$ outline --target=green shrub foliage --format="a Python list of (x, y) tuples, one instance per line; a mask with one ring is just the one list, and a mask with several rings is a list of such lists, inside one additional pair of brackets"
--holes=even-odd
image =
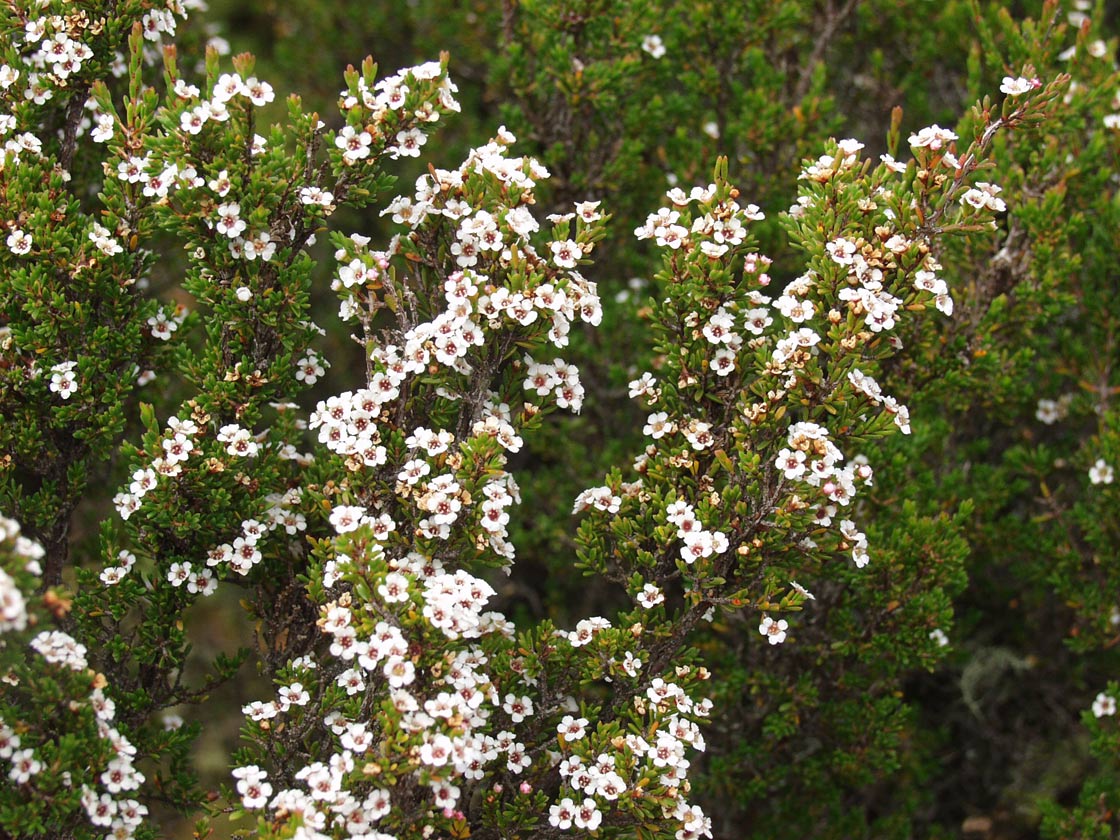
[(18, 838), (447, 838), (958, 837), (1112, 838), (1120, 835), (1118, 411), (1120, 82), (1107, 8), (1086, 3), (754, 2), (543, 0), (203, 4), (202, 0), (10, 0), (0, 10), (0, 837)]

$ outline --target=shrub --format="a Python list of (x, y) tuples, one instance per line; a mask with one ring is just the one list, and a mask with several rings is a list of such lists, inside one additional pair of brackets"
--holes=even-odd
[[(1059, 838), (1115, 833), (1116, 562), (1113, 469), (1120, 452), (1113, 383), (1116, 84), (1101, 8), (1062, 13), (1050, 2), (1019, 21), (1002, 9), (948, 2), (929, 24), (975, 42), (941, 86), (924, 92), (918, 68), (940, 52), (909, 18), (926, 4), (749, 4), (747, 9), (676, 3), (417, 4), (397, 11), (417, 45), (460, 48), (470, 84), (456, 85), (455, 60), (419, 61), (389, 42), (407, 69), (381, 76), (371, 58), (348, 68), (336, 103), (281, 99), (249, 53), (228, 57), (188, 16), (201, 2), (81, 4), (50, 0), (0, 9), (4, 248), (0, 249), (0, 511), (0, 756), (11, 763), (0, 791), (0, 830), (16, 837), (142, 837), (229, 834), (264, 838), (598, 836), (945, 836), (997, 822)], [(307, 81), (320, 100), (330, 49), (263, 38), (280, 77)], [(895, 107), (880, 147), (828, 135), (883, 118), (852, 95), (866, 89), (917, 99), (913, 127)], [(224, 780), (204, 772), (197, 740), (239, 718), (239, 744), (223, 746)], [(201, 623), (236, 628), (244, 646), (198, 645)], [(281, 20), (312, 20), (349, 7), (317, 3), (281, 9)], [(1086, 736), (1058, 753), (1068, 771), (1057, 780), (1040, 761), (1081, 730)], [(915, 54), (861, 47), (881, 35)]]

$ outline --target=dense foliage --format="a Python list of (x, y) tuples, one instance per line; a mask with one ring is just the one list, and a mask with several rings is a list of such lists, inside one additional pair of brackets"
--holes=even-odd
[(573, 0), (204, 3), (199, 0), (10, 0), (0, 21), (0, 837), (490, 838), (915, 837), (1120, 837), (1120, 519), (1114, 470), (1120, 462), (1120, 304), (1115, 293), (1120, 213), (1120, 86), (1113, 24), (1103, 4), (802, 0), (735, 3)]

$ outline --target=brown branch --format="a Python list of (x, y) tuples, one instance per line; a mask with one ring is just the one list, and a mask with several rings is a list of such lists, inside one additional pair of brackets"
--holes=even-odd
[(807, 94), (812, 81), (813, 72), (818, 64), (822, 61), (830, 43), (839, 28), (858, 6), (859, 0), (848, 0), (838, 11), (829, 4), (824, 25), (818, 34), (809, 58), (803, 63), (797, 86), (794, 91), (793, 105), (801, 102)]
[(85, 83), (74, 90), (67, 107), (62, 146), (59, 155), (59, 162), (62, 169), (69, 171), (76, 148), (77, 131), (82, 119), (86, 101), (89, 95), (89, 84)]

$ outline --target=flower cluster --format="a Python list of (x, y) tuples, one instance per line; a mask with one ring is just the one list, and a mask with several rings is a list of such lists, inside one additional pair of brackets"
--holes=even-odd
[(722, 554), (728, 550), (729, 542), (726, 535), (720, 531), (709, 531), (703, 528), (696, 516), (694, 508), (684, 501), (677, 501), (668, 506), (666, 513), (667, 520), (677, 527), (677, 535), (684, 543), (680, 550), (680, 557), (686, 564), (692, 564), (700, 559)]
[[(364, 76), (357, 79), (353, 87), (341, 92), (341, 106), (344, 111), (357, 111), (360, 107), (374, 121), (383, 122), (388, 112), (400, 112), (414, 103), (408, 97), (411, 90), (419, 88), (425, 93), (423, 100), (415, 104), (412, 117), (416, 120), (429, 123), (438, 121), (441, 112), (458, 112), (460, 107), (454, 96), (458, 88), (446, 74), (439, 62), (427, 62), (379, 80), (372, 87)], [(373, 137), (368, 131), (358, 130), (352, 125), (346, 125), (336, 137), (335, 142), (345, 163), (351, 165), (369, 156)], [(417, 128), (402, 121), (393, 134), (392, 126), (387, 132), (394, 140), (385, 149), (391, 158), (420, 156), (420, 148), (426, 141), (426, 135)]]
[(115, 495), (113, 501), (121, 518), (126, 520), (141, 507), (144, 497), (157, 486), (160, 477), (175, 478), (183, 474), (184, 468), (193, 453), (197, 456), (196, 443), (202, 430), (192, 419), (180, 420), (176, 415), (169, 419), (166, 433), (159, 441), (159, 451), (163, 453), (153, 458), (148, 465), (134, 470), (128, 493), (122, 491)]
[[(0, 568), (0, 633), (5, 633), (24, 630), (28, 624), (27, 604), (23, 593), (17, 582), (7, 570)], [(19, 522), (0, 515), (0, 545), (11, 545), (12, 553), (18, 558), (22, 559), (23, 570), (33, 575), (37, 575), (41, 572), (39, 561), (43, 554), (43, 549), (39, 544), (21, 534), (21, 527)]]
[[(68, 715), (80, 727), (89, 724), (89, 736), (104, 743), (105, 763), (87, 768), (80, 775), (74, 767), (61, 776), (64, 787), (73, 787), (79, 782), (80, 800), (91, 825), (108, 830), (111, 837), (129, 838), (142, 824), (148, 808), (128, 795), (138, 790), (146, 777), (133, 765), (137, 749), (113, 724), (116, 714), (115, 702), (104, 692), (107, 687), (105, 677), (90, 670), (86, 647), (61, 630), (43, 630), (30, 639), (28, 646), (37, 656), (28, 658), (22, 666), (4, 674), (5, 684), (18, 688), (23, 682), (47, 679), (71, 692)], [(57, 767), (52, 766), (58, 751), (43, 720), (0, 719), (0, 758), (9, 761), (8, 780), (25, 790), (35, 791), (43, 774), (57, 775)], [(0, 560), (17, 562), (19, 568), (0, 569), (0, 633), (18, 633), (30, 625), (27, 600), (8, 569), (32, 580), (41, 573), (39, 561), (44, 551), (39, 544), (21, 535), (19, 523), (0, 516)], [(56, 783), (53, 778), (42, 783), (51, 791)]]
[[(45, 105), (59, 91), (64, 92), (73, 87), (74, 80), (81, 75), (84, 65), (95, 57), (90, 43), (98, 36), (103, 25), (87, 15), (70, 15), (53, 14), (42, 16), (27, 15), (21, 36), (14, 36), (13, 41), (18, 47), (22, 69), (4, 65), (0, 69), (0, 86), (6, 89), (15, 85), (21, 86), (22, 98), (39, 106)], [(142, 20), (144, 38), (155, 42), (174, 37), (179, 19), (186, 19), (191, 8), (198, 6), (197, 0), (167, 0), (161, 8), (156, 6), (145, 13)]]
[[(562, 713), (564, 705), (535, 696), (535, 681), (514, 675), (513, 683), (486, 666), (507, 656), (513, 630), (500, 614), (481, 612), (494, 593), (485, 582), (465, 572), (445, 572), (438, 561), (415, 553), (391, 560), (378, 545), (361, 539), (369, 524), (345, 531), (337, 546), (351, 553), (337, 555), (339, 575), (332, 584), (343, 593), (322, 605), (320, 625), (330, 639), (330, 659), (317, 667), (308, 659), (291, 666), (305, 681), (284, 682), (273, 701), (252, 703), (243, 711), (259, 725), (282, 716), (293, 716), (292, 726), (314, 712), (305, 683), (308, 678), (331, 682), (350, 698), (319, 724), (332, 734), (336, 749), (329, 759), (306, 765), (294, 774), (302, 786), (276, 791), (259, 765), (245, 765), (234, 771), (243, 808), (302, 814), (304, 823), (329, 836), (344, 837), (401, 829), (405, 814), (415, 814), (417, 792), (423, 792), (428, 820), (462, 818), (462, 805), (476, 789), (487, 789), (491, 775), (537, 776), (557, 766), (566, 786), (548, 811), (551, 826), (593, 829), (614, 804), (621, 805), (631, 790), (649, 786), (651, 779), (674, 791), (685, 785), (688, 748), (704, 750), (704, 740), (692, 718), (708, 715), (710, 703), (694, 703), (680, 687), (657, 677), (637, 703), (648, 717), (648, 732), (608, 740), (585, 718)], [(519, 737), (516, 730), (538, 731), (533, 719), (542, 716), (559, 721), (551, 726), (561, 737), (561, 752), (544, 755), (544, 768), (536, 767), (534, 748)], [(678, 794), (664, 808), (681, 823), (680, 838), (710, 837), (710, 820)], [(590, 644), (596, 633), (609, 629), (609, 621), (589, 620), (571, 633), (554, 637), (571, 652)], [(356, 608), (354, 584), (379, 578), (374, 614)], [(374, 723), (354, 712), (372, 702), (385, 711)], [(414, 653), (418, 644), (434, 654), (418, 658)], [(530, 794), (534, 784), (521, 782), (521, 793)], [(386, 761), (387, 748), (396, 758)]]
[[(817, 522), (823, 524), (835, 513), (836, 506), (847, 506), (857, 491), (856, 481), (870, 484), (873, 476), (872, 468), (865, 463), (851, 464), (842, 468), (837, 465), (845, 457), (828, 438), (827, 430), (815, 423), (799, 422), (790, 427), (787, 433), (787, 447), (780, 450), (774, 464), (786, 480), (797, 480), (819, 489), (827, 501), (818, 509)], [(855, 564), (861, 568), (869, 562), (866, 539), (849, 520), (843, 520), (840, 529), (846, 541), (853, 544), (852, 554)]]
[[(558, 358), (542, 362), (539, 347), (565, 347), (574, 321), (597, 325), (602, 315), (595, 286), (576, 269), (593, 248), (604, 220), (597, 201), (577, 203), (572, 213), (551, 217), (552, 237), (544, 248), (535, 240), (542, 227), (529, 211), (535, 186), (548, 173), (533, 159), (508, 157), (512, 136), (503, 130), (494, 142), (472, 151), (459, 170), (433, 169), (417, 181), (415, 194), (394, 199), (385, 212), (409, 231), (379, 251), (363, 235), (336, 236), (338, 272), (332, 286), (342, 299), (341, 317), (360, 321), (370, 362), (366, 386), (321, 400), (307, 424), (345, 467), (348, 477), (329, 504), (328, 522), (337, 536), (322, 563), (320, 625), (328, 640), (321, 657), (304, 656), (279, 670), (277, 697), (248, 704), (243, 711), (269, 740), (277, 717), (292, 727), (322, 727), (333, 736), (334, 754), (287, 770), (302, 785), (277, 791), (260, 759), (235, 771), (242, 808), (303, 815), (304, 824), (333, 837), (379, 833), (417, 829), (416, 816), (432, 828), (462, 819), (465, 801), (503, 793), (495, 778), (520, 777), (518, 795), (533, 798), (540, 779), (558, 766), (566, 785), (547, 810), (552, 826), (594, 829), (607, 814), (655, 792), (666, 817), (678, 821), (680, 838), (710, 836), (710, 821), (686, 799), (687, 748), (705, 749), (694, 719), (708, 715), (710, 702), (694, 702), (683, 687), (653, 675), (645, 683), (631, 635), (601, 618), (583, 619), (572, 632), (544, 636), (542, 653), (598, 669), (602, 680), (627, 679), (643, 729), (620, 741), (611, 723), (572, 717), (571, 700), (545, 687), (516, 650), (513, 627), (500, 613), (484, 611), (495, 589), (462, 567), (464, 543), (509, 565), (514, 553), (508, 538), (509, 508), (519, 500), (517, 483), (502, 467), (523, 445), (521, 431), (551, 405), (579, 411), (584, 395), (577, 368)], [(678, 513), (687, 550), (695, 557), (728, 550), (726, 534), (701, 528), (691, 508), (683, 504)], [(415, 405), (432, 405), (448, 404), (463, 418), (451, 427), (404, 422)], [(621, 499), (605, 487), (584, 493), (575, 505), (617, 511)], [(709, 424), (693, 419), (683, 429), (697, 451), (712, 444)], [(563, 735), (561, 753), (541, 749), (539, 718)], [(705, 235), (737, 240), (736, 223), (715, 218)], [(391, 297), (398, 328), (379, 331), (375, 318)], [(664, 598), (655, 587), (644, 594), (649, 608)], [(374, 704), (384, 712), (374, 724), (362, 710)], [(519, 392), (530, 397), (521, 410), (511, 409)], [(435, 252), (445, 255), (448, 268), (430, 262)]]
[[(836, 517), (875, 476), (864, 456), (844, 457), (843, 438), (895, 428), (905, 434), (911, 431), (909, 408), (883, 392), (876, 378), (880, 362), (902, 347), (893, 334), (908, 312), (931, 308), (950, 316), (955, 304), (928, 242), (929, 231), (914, 223), (910, 207), (919, 200), (953, 211), (944, 196), (957, 199), (959, 218), (972, 222), (1006, 210), (993, 183), (967, 184), (965, 177), (977, 168), (973, 152), (956, 158), (956, 133), (933, 125), (909, 137), (917, 163), (928, 168), (915, 183), (903, 176), (914, 168), (884, 154), (877, 169), (863, 163), (859, 141), (843, 140), (801, 170), (802, 195), (782, 221), (809, 254), (807, 269), (770, 296), (772, 260), (757, 252), (749, 226), (765, 217), (756, 205), (744, 205), (717, 168), (716, 182), (690, 191), (670, 189), (668, 206), (649, 216), (634, 234), (663, 248), (665, 299), (655, 308), (654, 327), (663, 332), (659, 374), (647, 372), (630, 382), (629, 392), (651, 408), (642, 431), (652, 441), (634, 463), (641, 480), (591, 488), (578, 495), (574, 511), (611, 519), (617, 540), (605, 541), (583, 530), (589, 567), (627, 575), (635, 599), (644, 609), (663, 589), (668, 571), (683, 578), (685, 601), (703, 617), (711, 617), (715, 605), (736, 606), (756, 597), (734, 575), (755, 581), (759, 563), (775, 562), (775, 580), (767, 579), (767, 593), (778, 589), (777, 567), (789, 561), (789, 539), (809, 563), (844, 551), (858, 570), (870, 563), (869, 540), (850, 518)], [(772, 646), (786, 641), (789, 624), (784, 618), (763, 614), (758, 629)], [(764, 596), (756, 601), (768, 612), (814, 599), (798, 584), (788, 601)], [(666, 507), (653, 501), (666, 480), (675, 486)], [(746, 445), (760, 450), (737, 463), (726, 455)], [(842, 218), (829, 213), (845, 201), (861, 213)], [(831, 224), (806, 236), (802, 221), (811, 218)], [(675, 537), (684, 542), (667, 565), (666, 544)], [(752, 504), (741, 501), (744, 487), (757, 488)], [(929, 175), (937, 167), (952, 171), (954, 178)]]
[[(517, 500), (517, 485), (504, 472), (481, 484), (463, 481), (463, 450), (492, 441), (501, 452), (517, 452), (522, 446), (517, 417), (510, 406), (511, 394), (483, 393), (470, 426), (457, 432), (423, 426), (401, 430), (393, 421), (395, 406), (406, 405), (422, 391), (420, 379), (441, 371), (467, 385), (480, 373), (495, 367), (494, 349), (514, 335), (543, 337), (555, 347), (565, 347), (573, 320), (597, 324), (602, 313), (594, 285), (575, 270), (576, 260), (592, 250), (601, 217), (595, 201), (578, 204), (574, 215), (553, 220), (554, 234), (549, 257), (541, 257), (531, 237), (541, 228), (528, 209), (537, 180), (548, 175), (534, 160), (506, 155), (513, 136), (504, 131), (487, 146), (473, 150), (459, 170), (434, 170), (418, 179), (414, 196), (397, 196), (385, 211), (412, 232), (395, 239), (387, 251), (372, 250), (366, 237), (357, 234), (337, 238), (340, 269), (333, 287), (343, 300), (339, 315), (369, 325), (372, 314), (385, 305), (379, 298), (394, 286), (391, 264), (446, 229), (454, 231), (448, 252), (456, 267), (437, 281), (442, 304), (421, 317), (413, 302), (403, 328), (376, 342), (367, 330), (372, 369), (367, 387), (320, 401), (309, 422), (323, 444), (344, 459), (350, 471), (392, 469), (394, 491), (410, 512), (410, 528), (425, 540), (449, 541), (457, 523), (481, 525), (487, 545), (497, 556), (512, 559), (513, 548), (507, 539), (508, 507)], [(585, 393), (576, 367), (558, 358), (546, 364), (526, 354), (520, 363), (523, 389), (538, 398), (550, 397), (557, 407), (579, 411)], [(485, 184), (501, 184), (503, 197), (500, 207), (475, 207), (468, 200)], [(404, 527), (387, 511), (379, 514), (383, 534)], [(499, 282), (502, 275), (517, 270), (527, 281), (512, 288)], [(403, 435), (404, 457), (391, 457), (391, 441)], [(561, 238), (574, 216), (577, 220), (577, 239)], [(445, 388), (441, 396), (459, 401), (468, 394)], [(410, 291), (398, 299), (410, 301)]]
[[(361, 564), (382, 568), (382, 582), (378, 588), (386, 618), (374, 622), (353, 609), (348, 593), (324, 606), (320, 624), (331, 640), (330, 658), (344, 666), (332, 679), (348, 695), (383, 696), (390, 704), (391, 716), (376, 727), (336, 711), (323, 723), (337, 740), (337, 751), (330, 761), (306, 766), (295, 775), (307, 788), (280, 790), (266, 807), (291, 811), (296, 805), (307, 823), (322, 829), (331, 824), (345, 829), (343, 836), (361, 836), (390, 812), (393, 796), (388, 789), (369, 784), (369, 775), (355, 768), (355, 760), (367, 753), (382, 754), (380, 744), (401, 743), (387, 723), (396, 718), (396, 731), (416, 746), (406, 766), (430, 792), (432, 805), (440, 811), (455, 809), (461, 790), (454, 782), (481, 779), (485, 765), (498, 760), (511, 764), (524, 748), (514, 742), (476, 733), (502, 705), (484, 668), (488, 658), (476, 644), (465, 646), (443, 667), (421, 674), (409, 652), (413, 645), (397, 622), (406, 624), (405, 611), (415, 598), (422, 606), (414, 625), (442, 635), (446, 642), (477, 638), (506, 629), (502, 616), (481, 611), (494, 592), (485, 582), (462, 571), (446, 574), (428, 559), (413, 555), (389, 566), (380, 548), (373, 544)], [(310, 696), (299, 681), (281, 687), (277, 701), (246, 706), (245, 712), (253, 721), (263, 721), (307, 707)], [(257, 766), (236, 770), (244, 808), (264, 808), (271, 787)], [(522, 719), (533, 712), (531, 699), (506, 698), (504, 714)], [(339, 557), (343, 581), (354, 580), (355, 556)], [(421, 580), (424, 585), (413, 587), (411, 580)]]
[[(227, 461), (233, 467), (240, 458), (256, 458), (261, 451), (261, 445), (248, 430), (235, 423), (222, 425), (211, 438), (208, 429), (192, 421), (171, 417), (165, 434), (158, 439), (161, 455), (134, 471), (127, 492), (118, 493), (113, 499), (121, 518), (127, 520), (140, 509), (146, 496), (167, 479), (182, 481), (188, 477), (192, 455), (199, 463), (199, 469), (211, 471)], [(190, 594), (212, 595), (217, 590), (218, 580), (213, 569), (245, 576), (262, 560), (259, 542), (272, 531), (291, 536), (306, 528), (306, 516), (297, 509), (303, 494), (298, 487), (281, 494), (274, 494), (265, 499), (269, 506), (263, 521), (251, 518), (241, 521), (239, 535), (210, 549), (202, 563), (174, 562), (168, 568), (165, 579), (174, 587), (184, 586)], [(107, 585), (116, 585), (135, 566), (136, 558), (132, 552), (122, 549), (118, 555), (119, 564), (105, 567), (101, 573), (101, 581)], [(279, 452), (281, 458), (295, 458), (293, 452)]]
[[(879, 387), (905, 319), (926, 307), (950, 314), (955, 306), (930, 240), (957, 222), (976, 230), (1007, 208), (998, 185), (971, 181), (984, 150), (957, 153), (957, 134), (934, 125), (911, 136), (914, 161), (864, 161), (857, 140), (834, 142), (801, 170), (799, 202), (777, 220), (743, 199), (720, 162), (710, 185), (674, 190), (634, 233), (662, 256), (662, 272), (630, 287), (654, 291), (645, 316), (654, 353), (628, 390), (646, 404), (634, 476), (615, 468), (574, 497), (581, 517), (575, 563), (629, 592), (626, 610), (517, 629), (500, 609), (518, 595), (511, 521), (522, 495), (511, 465), (535, 460), (531, 437), (554, 409), (583, 410), (590, 378), (559, 355), (604, 315), (588, 265), (609, 219), (599, 200), (542, 209), (546, 166), (511, 153), (514, 137), (504, 129), (451, 170), (431, 166), (382, 210), (398, 231), (388, 242), (331, 232), (337, 264), (331, 287), (363, 353), (364, 381), (319, 402), (305, 424), (287, 400), (326, 376), (311, 310), (315, 237), (337, 208), (362, 207), (390, 186), (382, 162), (421, 156), (433, 126), (460, 106), (442, 60), (377, 79), (372, 60), (347, 71), (337, 131), (292, 98), (284, 127), (257, 126), (277, 94), (242, 54), (227, 73), (212, 53), (202, 75), (181, 74), (176, 51), (166, 49), (162, 84), (140, 76), (194, 0), (129, 0), (115, 18), (11, 8), (10, 47), (0, 71), (0, 131), (12, 210), (2, 224), (19, 313), (5, 314), (0, 341), (24, 343), (4, 366), (4, 393), (45, 403), (16, 416), (54, 424), (39, 442), (19, 435), (15, 474), (35, 476), (43, 509), (82, 497), (82, 483), (118, 451), (137, 381), (172, 372), (175, 384), (140, 406), (140, 441), (123, 445), (127, 477), (113, 501), (119, 515), (98, 533), (102, 568), (79, 562), (75, 600), (62, 587), (65, 550), (49, 552), (42, 598), (26, 596), (35, 550), (0, 571), (0, 621), (23, 658), (2, 677), (28, 709), (39, 684), (59, 687), (37, 722), (0, 696), (0, 751), (14, 798), (48, 802), (72, 825), (83, 816), (100, 835), (138, 834), (150, 794), (187, 811), (197, 793), (181, 761), (189, 739), (158, 715), (202, 695), (175, 675), (196, 673), (183, 618), (199, 598), (236, 585), (257, 627), (259, 666), (274, 689), (243, 708), (245, 745), (236, 755), (231, 810), (251, 811), (261, 837), (372, 838), (663, 831), (681, 840), (713, 836), (712, 821), (690, 801), (694, 755), (708, 748), (700, 729), (713, 707), (690, 635), (701, 623), (746, 612), (748, 648), (778, 656), (786, 639), (812, 644), (824, 620), (793, 630), (782, 614), (816, 599), (791, 577), (811, 580), (834, 617), (839, 586), (871, 561), (854, 496), (874, 478), (858, 448), (889, 432), (910, 432), (909, 411)], [(664, 75), (676, 51), (692, 49), (674, 21), (620, 43), (632, 72)], [(797, 271), (758, 252), (759, 228), (781, 227), (806, 257)], [(153, 248), (170, 241), (186, 255), (173, 302), (154, 299), (165, 277)], [(1004, 116), (1036, 98), (1033, 69), (1004, 79)], [(695, 119), (705, 138), (735, 142), (734, 108)], [(84, 727), (85, 765), (62, 771), (71, 727)], [(248, 654), (217, 658), (205, 684), (230, 678)], [(64, 515), (36, 529), (65, 549)], [(948, 640), (931, 619), (916, 636), (933, 647)], [(571, 62), (589, 93), (603, 74)], [(295, 450), (308, 429), (322, 447), (312, 456)], [(1113, 480), (1103, 459), (1089, 471), (1094, 484)], [(0, 537), (19, 532), (0, 518)]]

